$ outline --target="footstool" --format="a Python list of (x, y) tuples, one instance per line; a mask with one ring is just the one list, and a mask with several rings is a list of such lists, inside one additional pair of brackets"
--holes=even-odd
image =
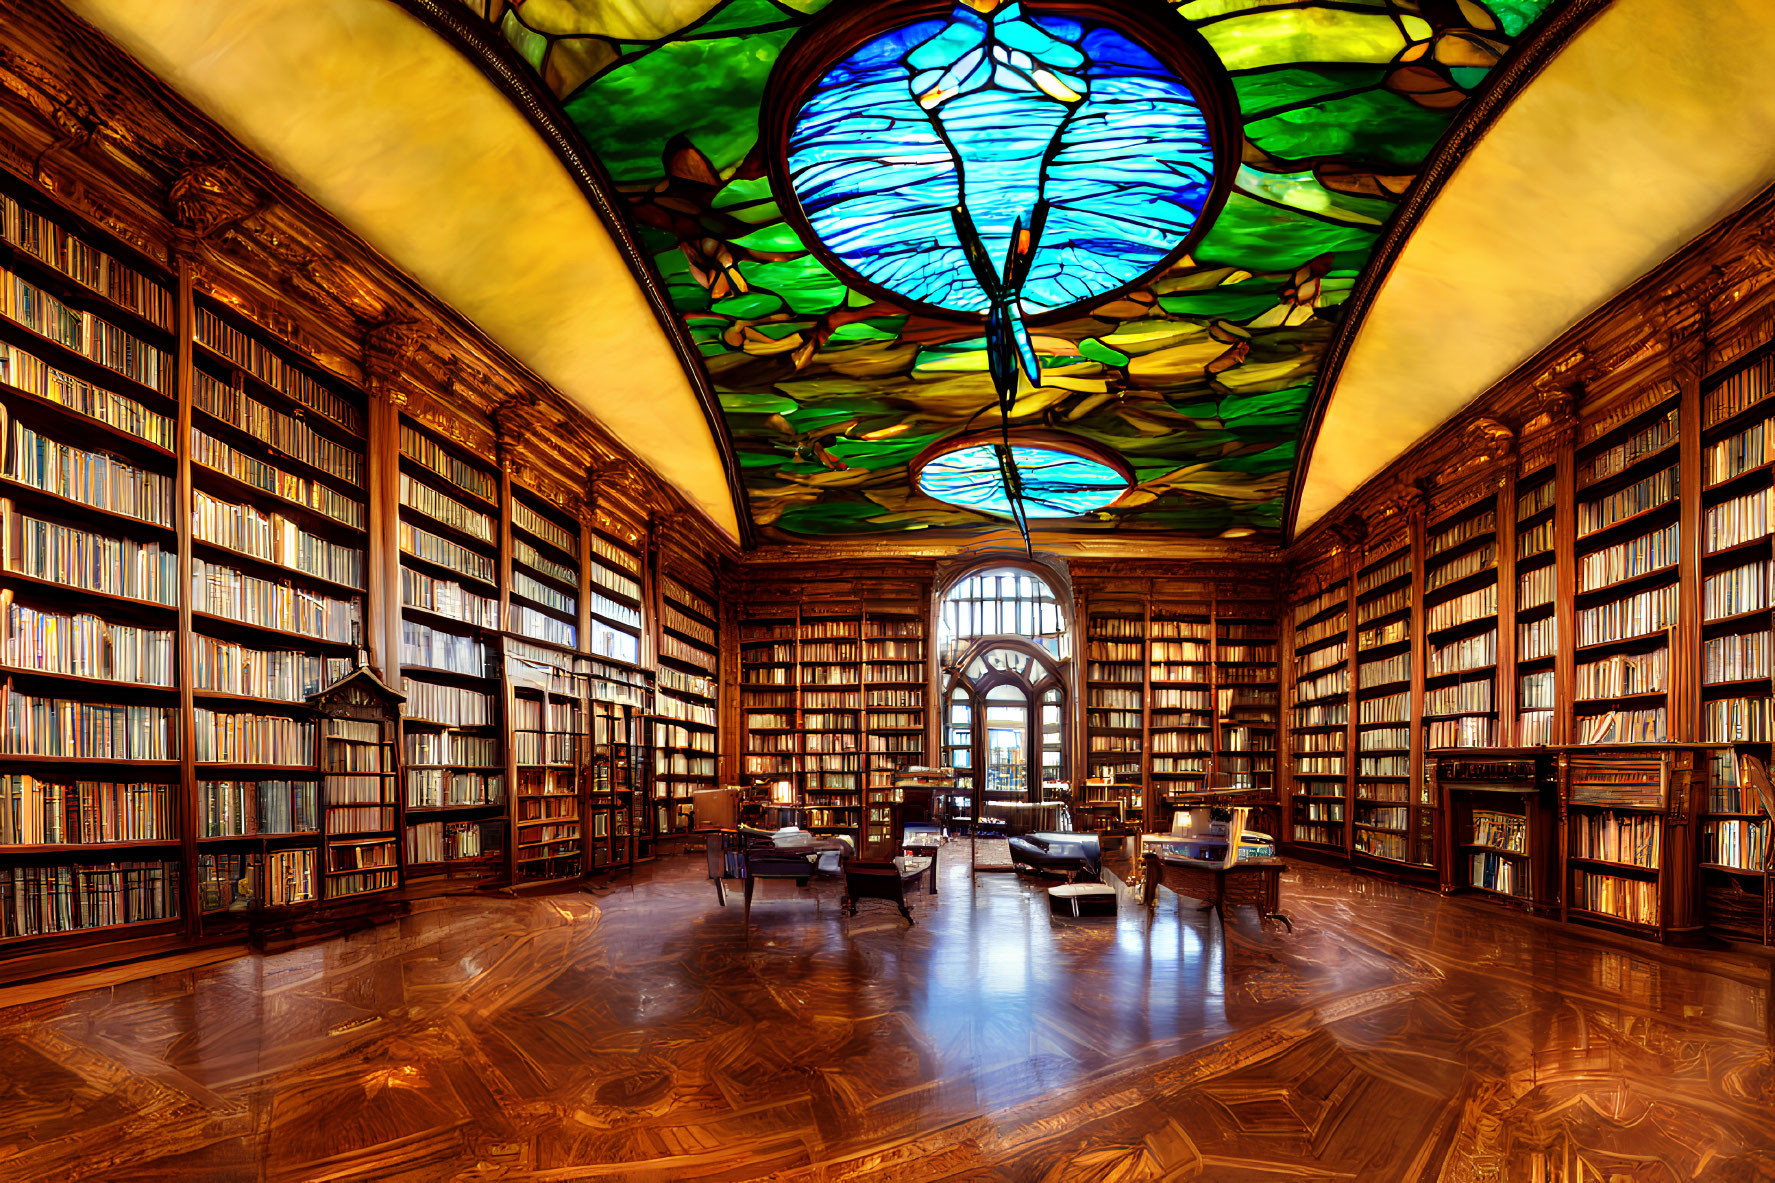
[(1051, 913), (1058, 916), (1077, 917), (1099, 917), (1114, 916), (1117, 911), (1117, 892), (1112, 886), (1099, 883), (1079, 883), (1056, 886), (1048, 890)]

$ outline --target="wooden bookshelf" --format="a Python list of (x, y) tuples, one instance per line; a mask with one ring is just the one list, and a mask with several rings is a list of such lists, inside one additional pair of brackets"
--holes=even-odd
[(931, 766), (926, 754), (928, 722), (926, 704), (929, 682), (928, 645), (923, 615), (909, 605), (906, 611), (865, 611), (862, 620), (862, 726), (865, 750), (864, 812), (860, 849), (899, 842), (897, 827), (903, 816), (928, 816), (930, 802), (923, 800), (907, 801), (907, 794), (921, 795), (920, 789), (908, 789), (908, 770)]
[(1355, 579), (1355, 630), (1354, 783), (1351, 830), (1353, 854), (1392, 865), (1434, 866), (1434, 802), (1426, 801), (1421, 779), (1414, 774), (1413, 734), (1414, 662), (1412, 638), (1415, 554), (1410, 534), (1402, 534), (1369, 547)]
[(1469, 893), (1483, 900), (1547, 915), (1558, 912), (1561, 890), (1557, 760), (1545, 749), (1525, 748), (1477, 752), (1459, 749), (1428, 753), (1431, 772), (1445, 824), (1439, 837), (1447, 845), (1439, 861), (1441, 890), (1446, 894)]
[(1351, 586), (1348, 578), (1339, 578), (1292, 608), (1290, 756), (1289, 798), (1286, 814), (1288, 843), (1347, 856), (1352, 842), (1350, 733), (1352, 728), (1350, 644), (1354, 628), (1350, 604)]
[(718, 720), (719, 617), (712, 595), (693, 588), (687, 576), (663, 573), (658, 581), (659, 609), (657, 689), (652, 739), (653, 783), (657, 799), (667, 803), (671, 833), (686, 833), (691, 819), (685, 810), (696, 792), (717, 786)]
[(403, 705), (404, 805), (406, 855), (411, 875), (487, 881), (508, 881), (512, 873), (504, 856), (511, 773), (507, 763), (504, 696), (499, 673), (505, 649), (501, 624), (500, 565), (502, 529), (501, 486), (497, 472), (476, 462), (468, 450), (404, 416), (398, 420), (398, 447), (399, 653), (406, 701)]

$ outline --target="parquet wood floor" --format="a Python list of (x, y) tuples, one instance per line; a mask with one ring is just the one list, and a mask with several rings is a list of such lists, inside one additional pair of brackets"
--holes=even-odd
[(1298, 868), (1284, 882), (1294, 935), (1237, 914), (1228, 930), (1165, 893), (1151, 918), (1129, 897), (1115, 921), (1056, 921), (1026, 880), (947, 866), (940, 897), (919, 897), (913, 929), (884, 905), (842, 918), (836, 882), (804, 892), (773, 882), (760, 894), (748, 953), (737, 906), (718, 908), (696, 858), (655, 865), (603, 892), (542, 898), (435, 900), (394, 926), (282, 954), (202, 965), (0, 1011), (0, 1178), (37, 1180), (623, 1179), (1126, 1181), (1148, 1179), (1537, 1181), (1775, 1179), (1775, 1097), (1768, 962), (1742, 956), (1643, 952), (1334, 870)]

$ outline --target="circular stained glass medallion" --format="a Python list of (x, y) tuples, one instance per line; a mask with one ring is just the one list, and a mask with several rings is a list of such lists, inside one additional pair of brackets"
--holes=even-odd
[(1029, 318), (1106, 297), (1173, 261), (1217, 210), (1234, 164), (1223, 155), (1229, 142), (1217, 63), (1184, 22), (1167, 9), (1150, 16), (1141, 4), (1109, 5), (1004, 3), (984, 13), (969, 4), (881, 3), (785, 55), (774, 84), (766, 127), (778, 129), (771, 156), (806, 228), (832, 264), (862, 286), (949, 313), (986, 315), (996, 302)]
[[(1009, 452), (1015, 466), (1017, 488), (1024, 516), (1029, 519), (1074, 518), (1112, 505), (1132, 484), (1126, 469), (1111, 457), (1095, 453), (1080, 443), (1056, 440), (1017, 441), (1014, 436)], [(1011, 482), (1006, 481), (1000, 461), (999, 445), (990, 439), (975, 437), (951, 441), (913, 463), (916, 484), (926, 494), (945, 503), (999, 517), (1013, 518)]]

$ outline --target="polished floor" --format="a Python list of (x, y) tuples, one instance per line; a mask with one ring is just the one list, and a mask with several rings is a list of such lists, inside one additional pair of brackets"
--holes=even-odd
[(1127, 896), (1115, 920), (1056, 921), (1030, 882), (947, 863), (939, 898), (920, 897), (911, 930), (883, 903), (842, 917), (835, 883), (805, 893), (778, 882), (762, 889), (748, 951), (736, 899), (721, 909), (693, 858), (655, 865), (603, 892), (535, 899), (435, 901), (397, 925), (274, 956), (238, 959), (0, 1010), (0, 1178), (40, 1180), (374, 1179), (1205, 1180), (1611, 1181), (1775, 1178), (1775, 1094), (1768, 962), (1726, 955), (1645, 955), (1478, 907), (1329, 870), (1299, 868), (1284, 883), (1294, 934), (1236, 915), (1228, 929), (1165, 892), (1151, 917)]

